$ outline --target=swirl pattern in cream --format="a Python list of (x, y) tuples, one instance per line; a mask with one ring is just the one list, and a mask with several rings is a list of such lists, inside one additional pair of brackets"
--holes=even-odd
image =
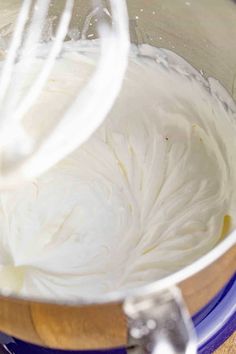
[[(206, 79), (185, 61), (170, 51), (143, 45), (139, 48), (133, 47), (130, 54), (129, 65), (121, 93), (103, 126), (80, 148), (41, 177), (16, 190), (3, 192), (0, 197), (0, 286), (3, 291), (13, 292), (26, 296), (75, 300), (80, 296), (101, 294), (120, 289), (136, 287), (161, 278), (189, 264), (213, 248), (221, 239), (225, 215), (231, 215), (231, 229), (235, 224), (235, 199), (236, 123), (235, 103), (215, 79)], [(32, 135), (45, 134), (52, 127), (58, 117), (68, 106), (94, 69), (97, 56), (97, 46), (75, 43), (67, 43), (38, 102), (25, 119), (25, 125)], [(39, 69), (44, 55), (35, 62), (35, 73)]]

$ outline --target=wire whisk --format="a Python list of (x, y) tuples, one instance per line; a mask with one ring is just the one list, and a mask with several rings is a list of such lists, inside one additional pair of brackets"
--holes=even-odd
[[(75, 100), (63, 116), (58, 119), (58, 124), (47, 136), (39, 141), (34, 141), (24, 128), (22, 122), (25, 115), (35, 103), (39, 97), (48, 79), (62, 48), (66, 36), (68, 32), (75, 4), (75, 0), (66, 0), (60, 18), (59, 23), (48, 54), (38, 75), (22, 98), (21, 92), (25, 81), (25, 73), (32, 67), (37, 54), (37, 47), (40, 42), (51, 3), (51, 0), (24, 0), (22, 4), (0, 77), (0, 151), (1, 157), (0, 188), (12, 186), (38, 176), (54, 165), (86, 141), (89, 137), (101, 124), (114, 103), (122, 84), (128, 60), (129, 42), (128, 15), (125, 0), (109, 0), (112, 14), (112, 24), (110, 25), (101, 20), (98, 25), (98, 31), (100, 39), (100, 56), (96, 70), (86, 85), (78, 94)], [(100, 2), (96, 1), (97, 14), (101, 14), (103, 8)]]

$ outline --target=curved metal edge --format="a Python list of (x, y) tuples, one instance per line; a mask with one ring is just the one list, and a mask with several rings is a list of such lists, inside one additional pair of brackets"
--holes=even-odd
[(45, 304), (60, 305), (71, 306), (104, 304), (120, 302), (124, 302), (128, 296), (143, 296), (155, 293), (159, 291), (167, 289), (176, 285), (193, 276), (209, 266), (220, 258), (229, 250), (236, 245), (236, 229), (229, 236), (217, 245), (210, 251), (189, 265), (170, 275), (162, 279), (155, 281), (143, 286), (125, 291), (118, 291), (94, 296), (92, 295), (85, 297), (79, 297), (76, 301), (71, 301), (44, 299), (36, 297), (24, 297), (14, 294), (4, 293), (0, 290), (0, 297), (7, 298), (14, 301), (15, 300), (23, 302), (34, 302), (40, 304)]
[(206, 343), (198, 349), (198, 354), (207, 354), (205, 353), (211, 354), (223, 344), (236, 330), (236, 311), (234, 314), (220, 331), (212, 338)]
[[(236, 329), (236, 308), (233, 314), (229, 314), (227, 311), (227, 304), (232, 302), (228, 299), (235, 299), (236, 293), (236, 272), (234, 275), (220, 292), (206, 305), (192, 317), (195, 328), (198, 338), (198, 354), (212, 353), (229, 338)], [(76, 353), (80, 354), (84, 353), (89, 354), (126, 354), (126, 350), (122, 348), (118, 349), (113, 349), (105, 351), (65, 351), (42, 348), (35, 345), (29, 344), (17, 339), (14, 340), (12, 337), (4, 335), (0, 338), (0, 342), (6, 345), (9, 350), (9, 353), (20, 354), (61, 354)], [(224, 317), (224, 323), (221, 322), (221, 327), (216, 328), (216, 324)], [(209, 326), (216, 329), (210, 332), (208, 330)], [(204, 336), (204, 333), (208, 333), (208, 336)]]
[(192, 318), (194, 324), (198, 339), (198, 350), (199, 354), (212, 353), (226, 341), (232, 334), (236, 329), (236, 272), (224, 288), (203, 308)]

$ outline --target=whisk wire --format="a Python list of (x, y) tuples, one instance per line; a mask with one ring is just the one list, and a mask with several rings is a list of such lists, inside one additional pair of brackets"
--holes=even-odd
[(48, 11), (50, 0), (45, 0), (42, 2), (39, 0), (37, 0), (35, 4), (31, 22), (27, 31), (25, 40), (23, 40), (22, 47), (19, 54), (18, 64), (15, 66), (14, 75), (11, 80), (11, 85), (7, 99), (5, 102), (5, 113), (8, 125), (10, 123), (9, 120), (15, 120), (15, 114), (17, 107), (18, 103), (21, 99), (22, 88), (24, 84), (25, 80), (25, 73), (30, 71), (33, 67), (33, 61), (35, 57), (37, 46), (41, 37), (42, 32), (45, 21)]
[(16, 119), (19, 121), (24, 115), (32, 106), (39, 96), (47, 80), (54, 65), (56, 57), (58, 56), (61, 50), (63, 41), (67, 33), (72, 14), (74, 4), (74, 0), (67, 0), (64, 9), (58, 28), (55, 38), (54, 38), (52, 47), (43, 67), (38, 76), (31, 87), (31, 88), (27, 95), (23, 99), (20, 104), (15, 113)]
[[(100, 34), (100, 41), (101, 53), (97, 68), (94, 74), (88, 83), (77, 97), (55, 129), (43, 142), (35, 154), (33, 159), (29, 160), (25, 167), (24, 171), (30, 179), (31, 178), (42, 173), (46, 170), (54, 165), (80, 145), (85, 142), (88, 138), (100, 125), (111, 108), (120, 90), (127, 66), (130, 41), (129, 40), (128, 21), (126, 2), (120, 0), (118, 5), (119, 11), (117, 11), (117, 0), (110, 0), (113, 18), (113, 24), (112, 28), (108, 30), (107, 26), (100, 26), (99, 30)], [(120, 25), (116, 24), (120, 21)]]
[[(102, 20), (98, 29), (100, 36), (100, 57), (97, 67), (90, 80), (78, 94), (55, 128), (46, 135), (31, 143), (30, 137), (26, 131), (21, 121), (27, 112), (35, 103), (47, 81), (56, 59), (60, 52), (69, 27), (74, 5), (74, 0), (65, 0), (65, 6), (61, 16), (57, 31), (47, 56), (43, 62), (43, 66), (24, 96), (22, 97), (23, 88), (29, 73), (33, 72), (34, 66), (34, 60), (37, 56), (37, 47), (39, 43), (50, 4), (50, 0), (45, 0), (43, 5), (41, 0), (37, 0), (34, 9), (33, 16), (24, 40), (24, 32), (32, 5), (32, 0), (24, 0), (22, 6), (10, 50), (7, 56), (6, 64), (7, 72), (3, 71), (1, 84), (4, 89), (2, 102), (0, 122), (1, 149), (5, 138), (5, 145), (3, 149), (10, 158), (5, 165), (9, 166), (0, 176), (0, 188), (12, 186), (41, 174), (65, 157), (88, 139), (104, 120), (119, 93), (123, 80), (128, 61), (129, 43), (128, 18), (126, 0), (110, 0), (112, 15), (111, 26)], [(21, 43), (22, 47), (17, 65), (15, 65)], [(3, 130), (1, 124), (2, 118), (5, 123)], [(100, 11), (104, 10), (101, 4)]]
[(32, 0), (24, 0), (17, 20), (16, 25), (13, 36), (7, 55), (2, 71), (0, 79), (0, 105), (4, 99), (10, 83), (15, 62), (18, 52), (18, 50), (22, 42), (22, 38), (25, 26), (28, 19), (30, 8), (32, 4)]

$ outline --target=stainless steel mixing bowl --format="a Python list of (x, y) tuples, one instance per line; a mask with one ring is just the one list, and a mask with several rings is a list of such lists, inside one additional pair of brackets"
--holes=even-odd
[[(168, 340), (174, 351), (181, 353), (190, 348), (193, 336), (188, 314), (183, 303), (187, 305), (188, 311), (193, 314), (206, 304), (223, 286), (235, 270), (236, 263), (235, 232), (228, 235), (226, 219), (224, 235), (221, 242), (211, 251), (192, 264), (168, 277), (127, 293), (117, 292), (98, 298), (91, 295), (74, 303), (58, 303), (56, 298), (53, 303), (36, 300), (31, 301), (20, 298), (1, 296), (0, 301), (0, 330), (24, 340), (44, 346), (65, 349), (79, 349), (108, 348), (135, 344), (146, 346), (149, 341), (149, 352), (162, 343)], [(206, 76), (211, 76), (219, 80), (234, 98), (236, 98), (236, 5), (233, 0), (127, 0), (130, 22), (131, 38), (134, 43), (148, 43), (152, 45), (171, 49), (183, 57)], [(0, 43), (6, 41), (11, 32), (21, 1), (17, 0), (0, 0), (0, 25), (2, 37)], [(82, 30), (85, 19), (91, 10), (91, 3), (87, 0), (77, 0), (71, 25), (72, 33), (75, 28)], [(60, 15), (64, 0), (54, 0), (50, 16)], [(95, 34), (95, 24), (92, 19), (88, 34)], [(182, 294), (177, 289), (181, 289)]]

